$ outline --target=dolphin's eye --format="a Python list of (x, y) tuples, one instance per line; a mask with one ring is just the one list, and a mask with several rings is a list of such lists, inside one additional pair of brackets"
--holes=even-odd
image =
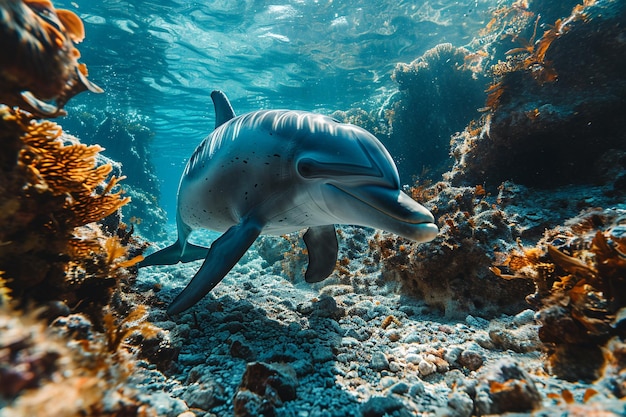
[(307, 162), (311, 160), (303, 160), (297, 165), (298, 173), (304, 178), (310, 179), (316, 177), (314, 174), (312, 167), (310, 163)]

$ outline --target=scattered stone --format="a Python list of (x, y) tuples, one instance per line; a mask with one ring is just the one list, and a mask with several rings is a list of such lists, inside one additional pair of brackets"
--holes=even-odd
[(178, 357), (178, 362), (183, 365), (188, 366), (193, 366), (201, 364), (205, 362), (206, 354), (204, 353), (187, 353), (185, 354), (180, 354)]
[(404, 340), (402, 341), (405, 343), (422, 343), (422, 335), (418, 332), (412, 332), (405, 336)]
[(479, 415), (494, 414), (498, 414), (510, 412), (529, 412), (537, 408), (541, 405), (541, 396), (531, 376), (516, 363), (506, 359), (501, 359), (483, 376), (476, 389), (476, 397), (475, 402)]
[(410, 386), (405, 382), (401, 381), (396, 383), (389, 388), (389, 391), (392, 393), (402, 395), (400, 394), (405, 394), (409, 392)]
[(386, 332), (386, 337), (392, 342), (398, 342), (401, 338), (402, 337), (401, 332), (396, 329), (389, 330), (391, 331)]
[(230, 349), (230, 353), (232, 357), (242, 359), (246, 361), (252, 361), (256, 358), (255, 354), (249, 346), (240, 340), (234, 340), (231, 344)]
[(378, 371), (388, 370), (389, 368), (389, 362), (385, 355), (381, 352), (373, 352), (372, 357), (370, 362), (370, 366), (373, 370)]
[(296, 308), (297, 312), (303, 315), (310, 315), (314, 310), (313, 303), (309, 301), (306, 302), (298, 304)]
[(483, 359), (482, 355), (478, 352), (471, 350), (465, 350), (461, 352), (461, 353), (458, 359), (459, 364), (465, 367), (471, 371), (475, 371), (481, 367), (483, 363)]
[(472, 327), (486, 329), (489, 325), (489, 321), (479, 317), (475, 317), (471, 315), (467, 315), (465, 319), (466, 324), (467, 324)]
[(316, 303), (313, 303), (313, 310), (312, 315), (320, 317), (338, 319), (345, 315), (345, 309), (337, 305), (336, 299), (326, 294), (322, 294)]
[(312, 357), (314, 362), (318, 363), (322, 363), (330, 361), (334, 359), (334, 355), (332, 351), (329, 347), (325, 346), (316, 346), (311, 352)]
[(418, 365), (418, 369), (420, 373), (420, 375), (425, 376), (431, 375), (437, 371), (437, 369), (436, 365), (431, 362), (427, 361), (423, 359), (423, 360), (420, 361)]
[(425, 388), (423, 382), (419, 381), (415, 381), (410, 387), (409, 390), (409, 394), (410, 396), (415, 398), (420, 397), (425, 394)]
[(359, 304), (356, 305), (348, 309), (347, 314), (351, 316), (363, 317), (367, 316), (368, 310), (369, 312), (368, 307)]
[(396, 379), (392, 377), (388, 376), (384, 376), (386, 377), (381, 378), (380, 383), (381, 387), (382, 387), (385, 389), (390, 387), (395, 383)]
[(418, 365), (423, 359), (422, 355), (411, 353), (406, 355), (405, 360), (409, 363), (416, 365)]
[[(424, 359), (428, 362), (429, 362), (435, 365), (436, 369), (436, 371), (440, 373), (444, 373), (448, 371), (450, 367), (448, 362), (444, 359), (434, 354), (428, 353), (430, 354), (425, 355)], [(438, 351), (437, 354), (441, 354)]]
[(396, 373), (401, 371), (402, 369), (402, 368), (401, 364), (395, 361), (390, 361), (389, 366), (389, 371), (392, 372)]
[(346, 336), (349, 337), (353, 338), (361, 342), (365, 341), (369, 339), (371, 335), (371, 330), (366, 327), (361, 327), (356, 329), (352, 328), (351, 328), (346, 332)]
[[(361, 413), (362, 417), (382, 417), (386, 415), (390, 415), (395, 412), (403, 409), (403, 403), (398, 399), (394, 397), (386, 397), (376, 396), (372, 397), (361, 406)], [(404, 415), (404, 412), (399, 414)]]
[(286, 364), (273, 364), (258, 362), (248, 364), (237, 392), (233, 400), (234, 404), (235, 416), (238, 417), (258, 416), (265, 415), (269, 416), (275, 414), (275, 407), (282, 405), (283, 402), (292, 400), (296, 398), (296, 392), (297, 382), (296, 373), (292, 367)]
[(182, 399), (186, 402), (189, 407), (205, 410), (209, 410), (217, 405), (225, 402), (224, 391), (222, 386), (213, 381), (209, 381), (205, 383), (197, 383), (189, 385), (183, 394)]
[(457, 346), (455, 346), (446, 349), (444, 354), (443, 357), (448, 363), (452, 364), (457, 362), (461, 353), (463, 349)]
[(295, 372), (298, 377), (302, 377), (311, 373), (312, 373), (314, 369), (313, 365), (310, 360), (304, 359), (299, 359), (291, 363), (291, 365)]
[(519, 313), (513, 317), (513, 324), (520, 326), (527, 324), (533, 323), (535, 320), (535, 315), (536, 315), (535, 311), (530, 309), (526, 309)]
[(462, 391), (454, 390), (450, 395), (448, 399), (448, 409), (445, 415), (448, 417), (471, 417), (473, 411), (474, 405), (473, 401), (467, 393)]
[(259, 395), (250, 391), (243, 390), (245, 391), (238, 391), (233, 399), (234, 413), (234, 417), (246, 417), (269, 416), (275, 416), (275, 406), (270, 402), (265, 400)]
[(513, 331), (502, 328), (493, 328), (489, 330), (489, 337), (495, 347), (504, 350), (511, 350), (520, 353), (532, 352), (540, 349), (541, 343), (537, 335), (536, 326), (526, 326)]

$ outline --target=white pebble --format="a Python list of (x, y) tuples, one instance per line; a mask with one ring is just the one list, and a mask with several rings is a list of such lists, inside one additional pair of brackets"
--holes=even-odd
[(418, 365), (418, 369), (420, 373), (422, 376), (426, 376), (435, 373), (437, 369), (436, 365), (432, 363), (425, 360), (422, 360)]

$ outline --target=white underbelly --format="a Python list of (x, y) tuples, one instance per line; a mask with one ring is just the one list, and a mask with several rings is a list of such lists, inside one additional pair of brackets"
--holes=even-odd
[(250, 216), (265, 224), (262, 234), (280, 235), (298, 231), (308, 227), (335, 223), (338, 219), (328, 213), (321, 198), (302, 187), (290, 187), (281, 190), (275, 187), (253, 193), (246, 194), (234, 189), (229, 191), (213, 188), (211, 193), (207, 192), (207, 187), (201, 187), (194, 185), (179, 191), (178, 208), (180, 219), (193, 229), (205, 229), (223, 232), (241, 221), (243, 217)]

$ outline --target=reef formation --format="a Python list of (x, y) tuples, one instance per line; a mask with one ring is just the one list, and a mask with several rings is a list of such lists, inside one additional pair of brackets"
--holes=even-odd
[(101, 156), (101, 146), (83, 144), (52, 121), (38, 118), (64, 115), (63, 105), (73, 96), (88, 89), (97, 92), (102, 91), (86, 80), (86, 67), (76, 61), (80, 55), (75, 46), (85, 36), (82, 22), (73, 12), (57, 9), (48, 1), (2, 1), (2, 57), (0, 91), (0, 208), (0, 391), (0, 415), (61, 416), (97, 415), (108, 416), (157, 415), (139, 401), (127, 381), (140, 356), (165, 365), (177, 352), (169, 346), (168, 333), (148, 323), (146, 307), (126, 291), (136, 276), (133, 266), (142, 259), (143, 244), (133, 236), (132, 228), (121, 222), (120, 209), (131, 200), (120, 189), (121, 173), (111, 173), (120, 166)]
[[(539, 336), (546, 352), (546, 370), (564, 379), (593, 381), (601, 377), (603, 370), (622, 363), (624, 299), (623, 207), (626, 141), (623, 119), (626, 65), (624, 45), (625, 6), (620, 2), (586, 0), (582, 3), (518, 2), (497, 8), (482, 34), (458, 58), (451, 45), (441, 45), (409, 65), (399, 65), (394, 76), (399, 84), (399, 101), (392, 95), (390, 109), (412, 96), (401, 78), (437, 64), (444, 50), (454, 70), (439, 72), (454, 80), (431, 78), (442, 90), (473, 73), (476, 80), (491, 79), (483, 94), (482, 115), (469, 121), (464, 131), (454, 134), (456, 126), (449, 124), (451, 158), (430, 162), (435, 171), (449, 162), (451, 167), (440, 182), (428, 181), (428, 169), (421, 173), (422, 183), (412, 186), (413, 195), (439, 217), (440, 235), (431, 245), (415, 245), (389, 235), (378, 235), (370, 242), (376, 256), (383, 262), (383, 276), (402, 284), (403, 290), (452, 315), (473, 311), (484, 314), (519, 310), (524, 304), (538, 310)], [(378, 129), (385, 141), (414, 141), (412, 133), (402, 139), (388, 133), (398, 125), (396, 112), (386, 112), (388, 129)], [(616, 388), (616, 396), (623, 397), (622, 388)], [(403, 118), (411, 118), (406, 109)]]

